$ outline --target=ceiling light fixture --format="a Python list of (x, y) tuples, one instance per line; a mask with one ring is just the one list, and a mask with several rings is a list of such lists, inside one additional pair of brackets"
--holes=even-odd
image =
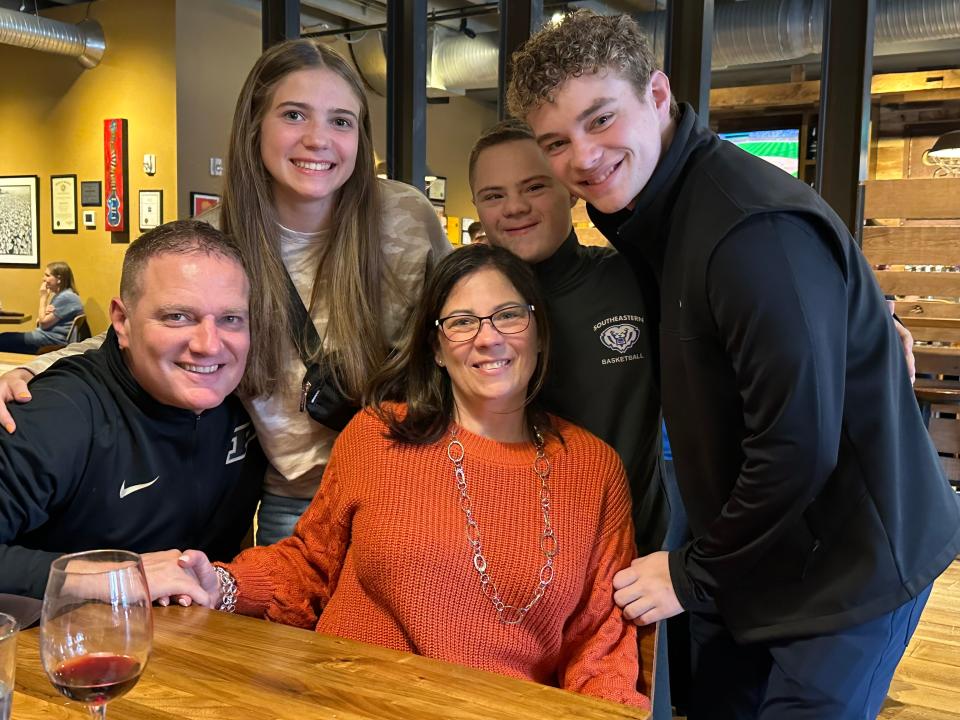
[(960, 130), (954, 130), (939, 137), (932, 147), (923, 153), (922, 160), (924, 164), (937, 167), (934, 177), (960, 176)]

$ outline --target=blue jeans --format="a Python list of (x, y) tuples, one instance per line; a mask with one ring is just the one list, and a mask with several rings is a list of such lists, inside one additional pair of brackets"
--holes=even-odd
[(741, 645), (735, 643), (718, 616), (691, 614), (693, 687), (688, 720), (874, 720), (880, 711), (896, 668), (915, 630), (931, 590), (931, 586), (902, 606), (871, 621), (831, 633), (776, 642)]
[(35, 354), (39, 348), (52, 343), (48, 341), (36, 331), (29, 331), (27, 332), (8, 332), (0, 333), (0, 352), (6, 352), (26, 354)]
[(291, 535), (296, 524), (300, 517), (310, 504), (310, 499), (293, 498), (280, 496), (264, 492), (261, 501), (257, 515), (257, 523), (256, 546), (269, 545)]

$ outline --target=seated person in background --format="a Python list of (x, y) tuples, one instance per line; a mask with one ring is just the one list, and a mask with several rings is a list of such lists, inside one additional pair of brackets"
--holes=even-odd
[[(649, 699), (635, 690), (639, 670), (635, 631), (612, 604), (612, 576), (630, 561), (634, 548), (629, 496), (623, 467), (614, 450), (583, 429), (544, 413), (535, 402), (546, 372), (550, 341), (542, 300), (531, 270), (508, 251), (486, 245), (470, 246), (444, 257), (432, 272), (398, 355), (370, 382), (366, 410), (356, 415), (337, 440), (321, 487), (291, 537), (274, 545), (249, 549), (228, 565), (213, 567), (200, 551), (187, 551), (178, 564), (195, 572), (200, 584), (191, 591), (193, 599), (206, 605), (453, 662), (647, 708)], [(154, 593), (175, 594), (183, 587), (157, 586)]]
[(0, 351), (33, 354), (43, 347), (49, 345), (64, 345), (74, 317), (83, 313), (83, 305), (77, 293), (71, 269), (65, 262), (54, 262), (46, 266), (40, 288), (39, 305), (37, 315), (37, 330), (25, 332), (10, 332), (0, 333)]
[(62, 554), (96, 548), (123, 548), (144, 553), (149, 585), (154, 585), (157, 558), (148, 553), (168, 548), (201, 546), (222, 557), (232, 557), (250, 525), (258, 498), (264, 466), (250, 422), (238, 399), (231, 394), (242, 378), (249, 346), (247, 277), (234, 245), (221, 233), (205, 223), (181, 220), (152, 230), (130, 245), (123, 263), (120, 297), (112, 300), (110, 310), (112, 325), (101, 349), (63, 359), (31, 382), (32, 403), (10, 408), (18, 425), (17, 434), (0, 436), (0, 592), (42, 597), (51, 561)]
[(474, 221), (468, 226), (467, 230), (471, 243), (483, 243), (487, 242), (487, 236), (484, 228), (480, 221)]

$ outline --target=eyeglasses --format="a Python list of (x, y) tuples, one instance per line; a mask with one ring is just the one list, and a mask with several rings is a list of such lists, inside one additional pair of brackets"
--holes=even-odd
[(494, 328), (501, 334), (514, 334), (522, 332), (529, 326), (531, 314), (535, 309), (533, 305), (513, 305), (504, 308), (490, 315), (481, 317), (468, 314), (458, 314), (445, 317), (435, 320), (435, 325), (440, 328), (446, 338), (452, 342), (465, 342), (473, 339), (478, 335), (484, 320), (489, 320)]

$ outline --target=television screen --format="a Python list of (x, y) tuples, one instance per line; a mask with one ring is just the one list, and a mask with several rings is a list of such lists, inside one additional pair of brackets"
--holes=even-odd
[(781, 130), (768, 130), (728, 133), (719, 133), (719, 137), (736, 145), (745, 151), (778, 166), (795, 177), (798, 177), (799, 163), (799, 129), (783, 129)]

